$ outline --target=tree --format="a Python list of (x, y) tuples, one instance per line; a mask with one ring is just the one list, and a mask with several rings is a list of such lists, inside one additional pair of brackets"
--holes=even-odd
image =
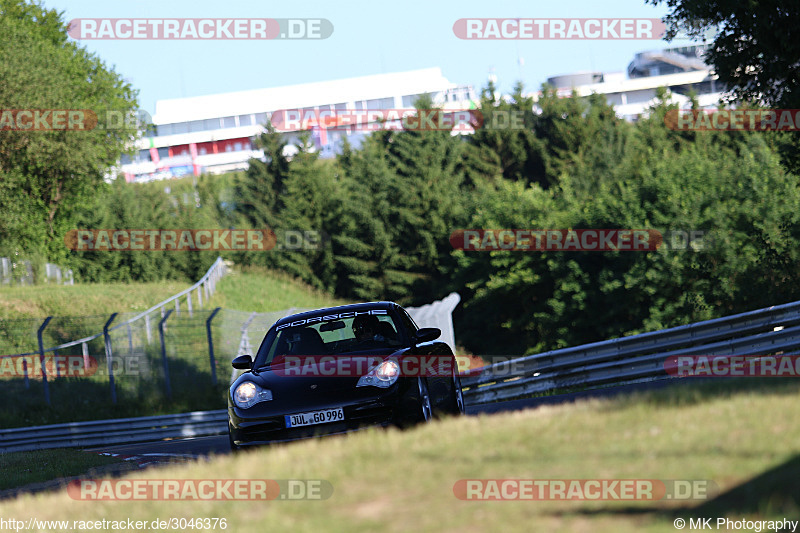
[(800, 30), (796, 24), (800, 16), (800, 4), (791, 1), (745, 2), (733, 0), (645, 0), (654, 5), (665, 3), (671, 10), (664, 20), (668, 26), (667, 38), (671, 39), (682, 29), (691, 36), (700, 37), (710, 30), (718, 30), (707, 56), (721, 82), (730, 87), (738, 100), (759, 102), (772, 106), (792, 108), (800, 108)]
[(289, 174), (289, 161), (284, 154), (287, 144), (281, 133), (277, 132), (271, 124), (267, 123), (265, 132), (255, 139), (255, 147), (264, 152), (265, 161), (258, 159), (251, 159), (246, 172), (238, 177), (235, 187), (234, 195), (236, 212), (253, 228), (263, 229), (276, 226), (278, 222), (278, 214), (283, 206), (282, 195), (285, 181)]
[[(12, 130), (0, 131), (0, 210), (5, 214), (0, 219), (0, 247), (20, 249), (29, 252), (40, 250), (55, 261), (66, 254), (62, 238), (71, 225), (78, 209), (103, 182), (104, 174), (132, 144), (137, 131), (95, 127), (84, 131), (60, 130), (56, 131)], [(0, 0), (0, 93), (0, 109), (29, 110), (33, 109), (48, 110), (58, 109), (89, 110), (97, 116), (100, 126), (107, 125), (110, 116), (130, 116), (136, 109), (136, 92), (117, 74), (96, 57), (67, 39), (67, 28), (60, 13), (23, 0)]]
[(465, 151), (465, 170), (470, 183), (475, 183), (488, 177), (501, 176), (506, 179), (531, 183), (538, 183), (545, 187), (549, 186), (542, 149), (542, 143), (536, 136), (534, 129), (537, 119), (533, 112), (533, 98), (523, 96), (523, 84), (517, 84), (511, 98), (496, 98), (496, 89), (491, 81), (483, 91), (479, 110), (482, 122), (476, 125), (476, 131), (466, 139), (468, 147)]
[[(458, 316), (459, 336), (467, 347), (480, 353), (532, 353), (669, 327), (791, 301), (800, 297), (797, 240), (800, 236), (800, 193), (793, 175), (786, 173), (763, 134), (730, 135), (726, 132), (677, 132), (666, 128), (662, 117), (671, 107), (664, 101), (656, 105), (649, 116), (634, 125), (618, 121), (600, 121), (593, 143), (579, 150), (560, 174), (557, 183), (546, 190), (500, 179), (482, 189), (467, 228), (539, 228), (657, 229), (669, 238), (669, 231), (705, 231), (707, 237), (684, 249), (676, 249), (674, 239), (654, 252), (456, 252), (460, 267), (451, 277), (467, 288)], [(554, 118), (553, 130), (563, 126)], [(567, 114), (560, 119), (564, 123), (571, 119)]]
[[(791, 109), (800, 109), (800, 29), (797, 23), (800, 18), (800, 3), (788, 1), (690, 0), (645, 0), (649, 4), (658, 5), (664, 3), (671, 9), (665, 20), (668, 26), (667, 38), (673, 38), (680, 29), (697, 38), (706, 34), (708, 30), (718, 30), (707, 53), (706, 61), (712, 65), (719, 80), (732, 90), (731, 99), (753, 102), (769, 107)], [(794, 131), (776, 136), (780, 152), (787, 167), (796, 174), (800, 169), (800, 141)]]
[[(347, 149), (339, 161), (344, 175), (342, 201), (343, 211), (331, 231), (337, 264), (337, 293), (361, 299), (393, 299), (407, 304), (424, 302), (446, 294), (451, 287), (447, 274), (454, 268), (448, 236), (453, 229), (461, 227), (466, 220), (464, 209), (464, 173), (460, 165), (465, 143), (449, 131), (385, 131), (372, 133), (358, 150)], [(420, 112), (430, 112), (434, 107), (430, 99), (422, 97), (414, 104)]]
[[(329, 226), (341, 208), (338, 193), (338, 184), (331, 161), (319, 160), (319, 152), (315, 151), (307, 133), (299, 138), (298, 150), (288, 166), (288, 174), (283, 182), (283, 190), (280, 200), (281, 208), (278, 214), (279, 224), (275, 229), (281, 248), (270, 252), (270, 265), (286, 272), (320, 289), (332, 291), (335, 282), (334, 277), (333, 255), (325, 237)], [(302, 234), (302, 243), (297, 241)]]

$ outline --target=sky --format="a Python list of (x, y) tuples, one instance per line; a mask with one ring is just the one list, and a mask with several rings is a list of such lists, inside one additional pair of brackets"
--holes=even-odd
[(454, 35), (453, 24), (460, 18), (662, 18), (668, 11), (665, 5), (652, 6), (641, 0), (616, 0), (610, 3), (587, 0), (542, 1), (538, 0), (409, 0), (398, 2), (307, 0), (298, 3), (269, 1), (141, 0), (130, 2), (98, 0), (44, 0), (44, 6), (62, 12), (66, 21), (79, 18), (316, 18), (329, 19), (334, 32), (325, 40), (135, 40), (85, 39), (77, 41), (104, 61), (139, 91), (139, 106), (153, 115), (158, 100), (273, 87), (440, 66), (445, 77), (455, 84), (472, 85), (478, 93), (493, 74), (501, 91), (507, 94), (520, 79), (528, 90), (538, 90), (548, 77), (582, 71), (624, 71), (637, 52), (692, 43), (685, 40), (664, 41), (659, 39), (633, 40), (463, 40)]

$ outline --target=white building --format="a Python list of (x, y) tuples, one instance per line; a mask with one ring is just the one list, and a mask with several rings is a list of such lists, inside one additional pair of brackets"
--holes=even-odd
[(636, 120), (641, 116), (647, 114), (647, 109), (655, 103), (657, 89), (661, 87), (669, 88), (672, 102), (678, 103), (681, 109), (688, 108), (690, 104), (689, 94), (692, 90), (696, 93), (699, 105), (703, 108), (712, 108), (717, 106), (726, 89), (717, 79), (702, 59), (706, 46), (692, 46), (642, 52), (636, 55), (628, 67), (627, 72), (584, 72), (548, 78), (548, 83), (556, 88), (559, 95), (569, 96), (574, 88), (579, 96), (587, 96), (593, 93), (605, 95), (608, 103), (614, 105), (617, 115), (628, 120)]
[[(153, 121), (156, 127), (155, 135), (141, 139), (137, 144), (138, 152), (134, 160), (123, 158), (120, 171), (124, 173), (127, 181), (146, 181), (202, 172), (219, 173), (246, 169), (249, 158), (264, 158), (264, 153), (253, 146), (252, 139), (262, 133), (269, 114), (279, 110), (296, 109), (320, 111), (347, 111), (399, 109), (412, 108), (415, 100), (422, 94), (430, 94), (436, 104), (447, 109), (468, 109), (474, 106), (475, 94), (472, 87), (456, 85), (443, 76), (440, 67), (418, 70), (272, 88), (158, 101)], [(346, 136), (352, 145), (358, 146), (365, 134), (352, 126), (332, 128), (314, 136), (314, 141), (324, 157), (332, 156), (341, 145), (340, 140)], [(290, 144), (300, 132), (286, 132)]]
[[(440, 67), (273, 88), (158, 101), (153, 122), (156, 127), (155, 135), (141, 139), (137, 144), (138, 152), (134, 160), (123, 158), (120, 170), (128, 181), (146, 181), (190, 174), (219, 173), (246, 169), (251, 158), (264, 158), (264, 153), (253, 146), (253, 139), (261, 133), (270, 114), (280, 110), (296, 110), (333, 113), (412, 108), (416, 99), (423, 94), (430, 94), (435, 104), (447, 111), (474, 109), (479, 99), (471, 86), (454, 84), (443, 76)], [(594, 93), (603, 94), (622, 119), (637, 120), (655, 103), (657, 88), (669, 88), (672, 101), (688, 109), (690, 91), (696, 92), (701, 108), (716, 107), (725, 90), (702, 59), (706, 46), (699, 45), (638, 53), (625, 72), (584, 72), (552, 77), (547, 80), (561, 96), (569, 96), (574, 89), (580, 97)], [(341, 140), (346, 137), (352, 146), (358, 147), (369, 129), (350, 125), (313, 129), (313, 141), (323, 157), (332, 157), (341, 147)], [(291, 146), (301, 133), (299, 129), (283, 133)]]

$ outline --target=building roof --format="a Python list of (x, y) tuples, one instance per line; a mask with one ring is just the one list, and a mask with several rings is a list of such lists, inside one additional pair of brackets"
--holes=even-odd
[(274, 111), (279, 109), (312, 107), (322, 105), (383, 98), (387, 96), (387, 87), (391, 87), (393, 94), (418, 94), (445, 90), (457, 86), (444, 77), (439, 67), (424, 69), (294, 85), (175, 99), (159, 100), (156, 104), (156, 111), (152, 121), (156, 124), (167, 124), (227, 116)]

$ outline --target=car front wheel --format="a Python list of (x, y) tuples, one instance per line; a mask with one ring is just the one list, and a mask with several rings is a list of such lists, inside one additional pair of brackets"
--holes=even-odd
[(461, 384), (457, 369), (456, 367), (448, 384), (447, 397), (442, 403), (441, 410), (443, 415), (462, 415), (465, 411), (465, 406)]
[(431, 420), (432, 416), (432, 411), (430, 395), (427, 384), (427, 380), (421, 377), (417, 381), (418, 383), (420, 412), (419, 410), (420, 422), (427, 422)]
[(430, 394), (426, 378), (418, 377), (412, 381), (410, 380), (403, 396), (398, 406), (398, 409), (394, 424), (402, 428), (406, 428), (422, 422), (427, 422), (431, 420), (433, 413)]

